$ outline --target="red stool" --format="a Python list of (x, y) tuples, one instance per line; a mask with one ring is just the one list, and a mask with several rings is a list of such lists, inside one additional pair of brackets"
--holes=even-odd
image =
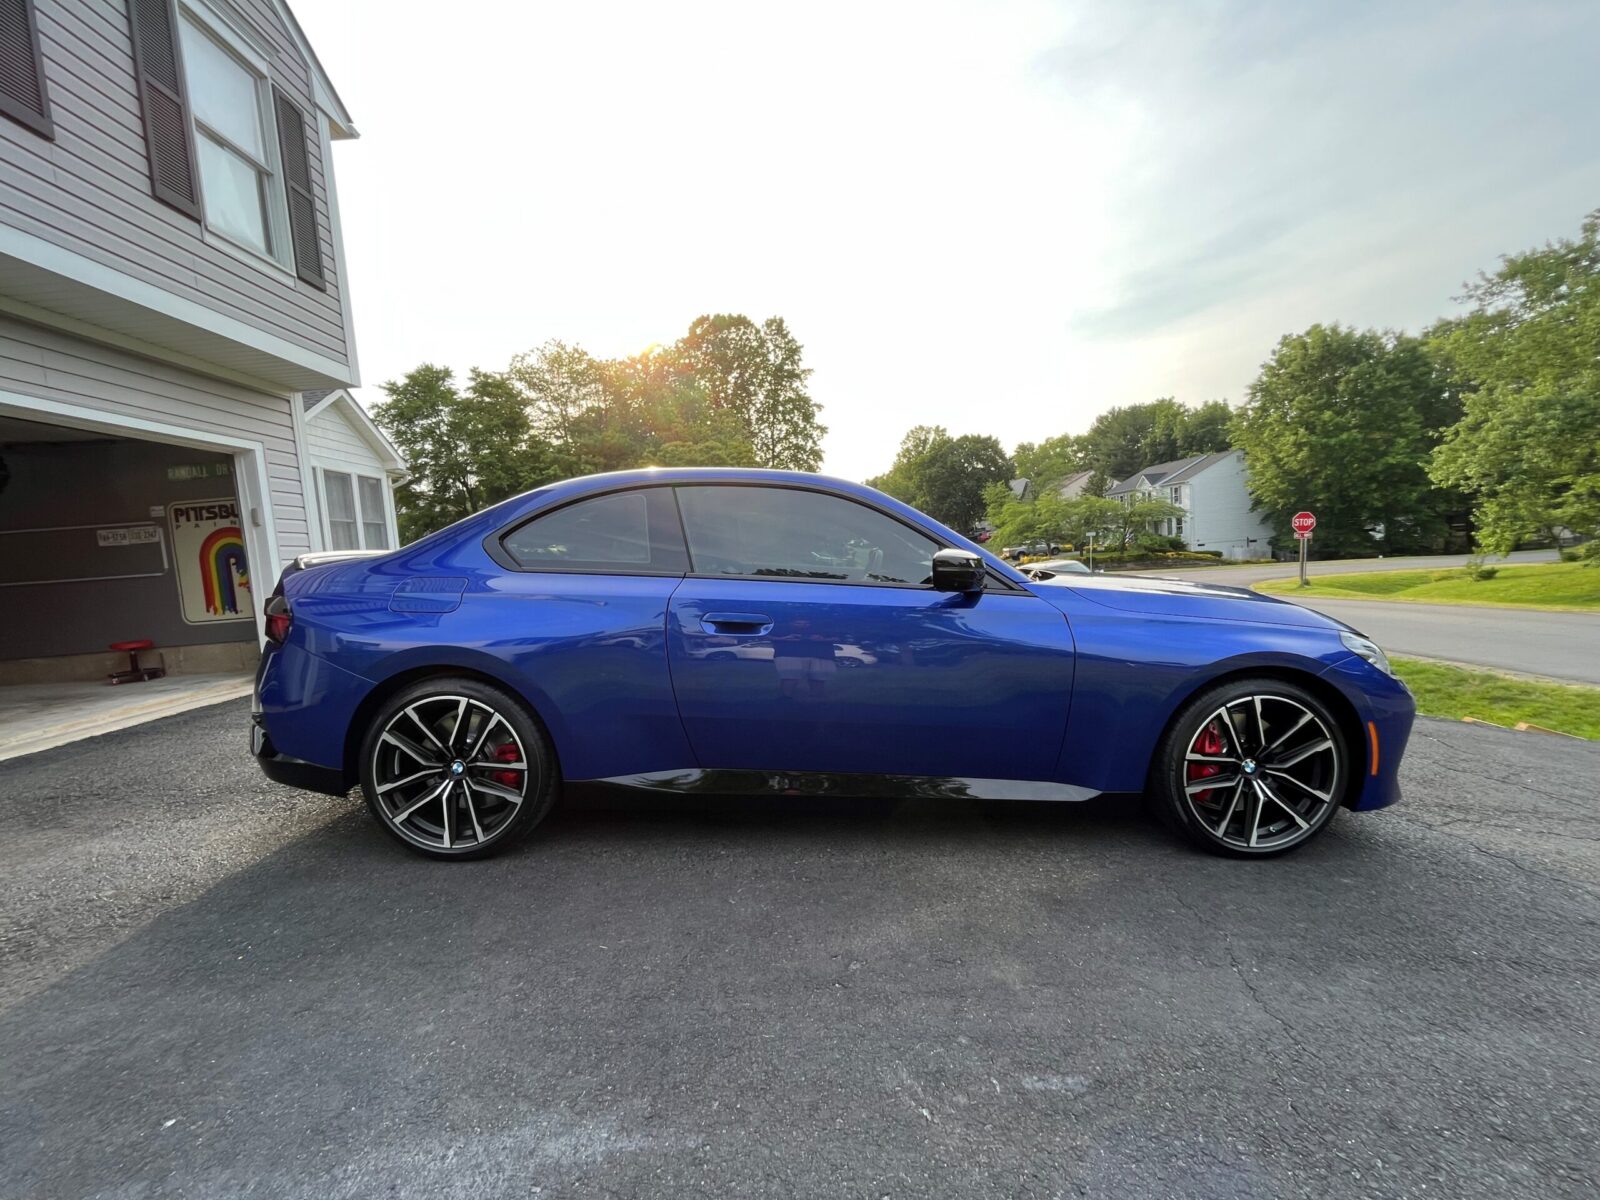
[(129, 656), (129, 669), (110, 673), (107, 680), (112, 684), (152, 680), (165, 677), (164, 658), (157, 653), (158, 665), (152, 666), (141, 666), (139, 655), (141, 651), (147, 651), (154, 648), (154, 642), (148, 639), (124, 641), (110, 644), (109, 649), (116, 652), (126, 652)]

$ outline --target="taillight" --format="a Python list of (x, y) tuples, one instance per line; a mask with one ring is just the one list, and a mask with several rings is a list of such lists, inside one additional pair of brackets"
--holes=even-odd
[(264, 609), (265, 617), (266, 635), (269, 640), (277, 644), (282, 644), (287, 638), (292, 622), (292, 614), (286, 598), (280, 593), (269, 598)]

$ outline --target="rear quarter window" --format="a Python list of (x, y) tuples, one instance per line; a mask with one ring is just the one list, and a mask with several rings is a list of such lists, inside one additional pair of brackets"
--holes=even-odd
[(650, 574), (683, 574), (688, 564), (670, 491), (663, 487), (606, 494), (579, 501), (535, 517), (501, 537), (501, 548), (517, 567), (528, 570), (579, 570)]

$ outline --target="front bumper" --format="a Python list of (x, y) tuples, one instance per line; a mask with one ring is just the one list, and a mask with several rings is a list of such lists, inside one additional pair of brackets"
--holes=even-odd
[(1360, 787), (1346, 802), (1356, 812), (1388, 807), (1401, 799), (1399, 770), (1417, 710), (1413, 696), (1401, 680), (1379, 670), (1354, 654), (1323, 671), (1321, 678), (1339, 688), (1351, 702), (1361, 724)]
[(263, 725), (260, 713), (253, 713), (251, 718), (250, 737), (251, 752), (263, 773), (273, 781), (304, 790), (338, 796), (346, 795), (350, 789), (341, 770), (309, 762), (278, 753)]

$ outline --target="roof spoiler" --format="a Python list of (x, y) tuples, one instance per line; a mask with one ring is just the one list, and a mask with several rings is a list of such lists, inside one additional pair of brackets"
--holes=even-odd
[(290, 576), (310, 568), (342, 561), (368, 558), (380, 556), (391, 552), (384, 550), (346, 550), (342, 551), (309, 552), (298, 555), (286, 564), (279, 575), (271, 595), (275, 597), (283, 594), (284, 581)]
[[(386, 550), (340, 550), (338, 551), (308, 552), (296, 556), (291, 563), (292, 571), (298, 571), (313, 567), (341, 561), (375, 557), (390, 553)], [(287, 569), (284, 574), (290, 573)]]

